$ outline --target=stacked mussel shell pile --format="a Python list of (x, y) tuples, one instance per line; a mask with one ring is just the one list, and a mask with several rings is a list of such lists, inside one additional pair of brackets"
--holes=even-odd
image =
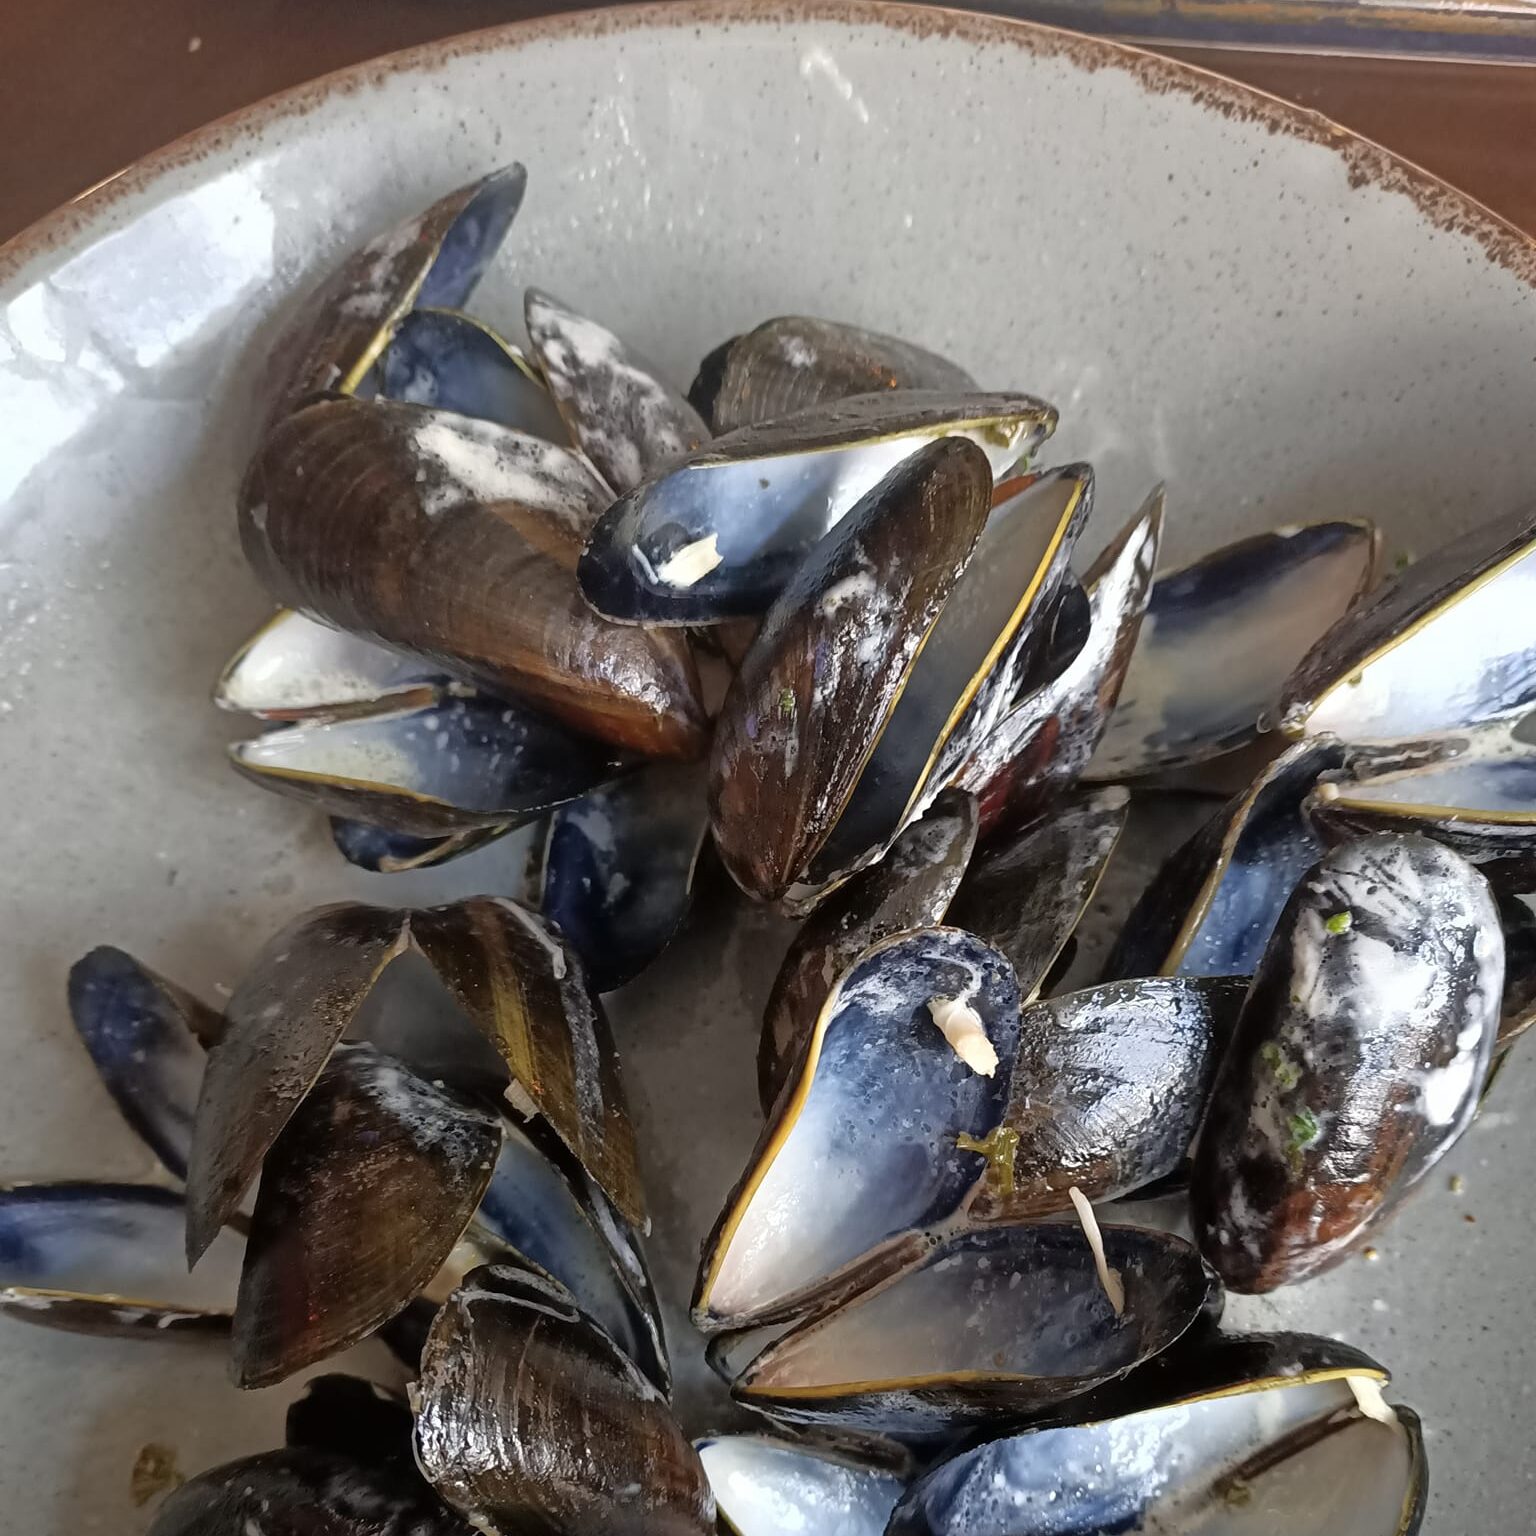
[[(1377, 583), (1378, 535), (1356, 518), (1275, 529), (1160, 573), (1161, 488), (1085, 559), (1095, 477), (1087, 464), (1035, 465), (1057, 414), (1027, 393), (982, 391), (959, 367), (909, 342), (806, 316), (773, 319), (710, 352), (685, 399), (608, 329), (530, 288), (521, 349), (463, 309), (517, 215), (526, 178), (516, 166), (459, 190), (363, 248), (312, 298), (273, 353), (267, 418), (238, 505), (246, 556), (283, 610), (229, 662), (216, 701), (266, 725), (231, 751), (242, 775), (326, 812), (343, 856), (375, 872), (439, 863), (537, 823), (531, 888), (414, 910), (344, 904), (304, 914), (271, 941), (219, 1011), (113, 949), (93, 950), (70, 976), (71, 1013), (110, 1090), (166, 1169), (162, 1185), (15, 1186), (0, 1199), (0, 1307), (35, 1322), (139, 1334), (224, 1330), (240, 1386), (278, 1382), (378, 1333), (415, 1378), (405, 1398), (347, 1377), (320, 1377), (289, 1415), (289, 1445), (197, 1476), (161, 1506), (156, 1534), (454, 1532), (1075, 1536), (1134, 1530), (1402, 1536), (1419, 1528), (1428, 1477), (1417, 1417), (1385, 1400), (1383, 1367), (1332, 1338), (1223, 1332), (1222, 1296), (1299, 1282), (1354, 1252), (1468, 1128), (1497, 1057), (1536, 1014), (1536, 761), (1521, 724), (1536, 694), (1536, 514), (1486, 524)], [(761, 1428), (689, 1440), (671, 1409), (669, 1359), (641, 1244), (648, 1226), (616, 1055), (600, 998), (652, 964), (684, 921), (704, 854), (751, 898), (801, 920), (765, 1006), (756, 1072), (765, 1125), (704, 1246), (691, 1308), (709, 1363)], [(1163, 862), (1110, 945), (1092, 934), (1104, 874), (1172, 801), (1224, 787), (1212, 814)]]

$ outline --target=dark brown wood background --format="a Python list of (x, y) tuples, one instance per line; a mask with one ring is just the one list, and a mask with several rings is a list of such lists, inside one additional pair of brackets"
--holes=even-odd
[[(575, 6), (529, 0), (0, 0), (0, 241), (149, 150), (199, 125), (278, 90), (356, 61), (452, 33)], [(1509, 218), (1536, 232), (1536, 68), (1448, 64), (1191, 49), (1179, 55), (1319, 110), (1458, 184)]]

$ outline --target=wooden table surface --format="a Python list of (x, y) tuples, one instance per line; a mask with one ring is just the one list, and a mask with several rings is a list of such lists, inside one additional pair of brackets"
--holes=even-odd
[[(151, 149), (199, 125), (278, 90), (362, 59), (445, 35), (554, 10), (579, 8), (554, 0), (37, 0), (0, 0), (0, 241)], [(1536, 230), (1536, 68), (1432, 63), (1201, 49), (1179, 55), (1319, 110), (1456, 183), (1526, 229)]]

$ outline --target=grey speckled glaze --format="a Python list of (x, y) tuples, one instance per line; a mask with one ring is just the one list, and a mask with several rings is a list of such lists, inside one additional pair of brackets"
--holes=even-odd
[[(489, 165), (520, 157), (531, 170), (525, 211), (475, 308), (514, 328), (524, 283), (553, 283), (685, 384), (706, 348), (770, 315), (803, 310), (897, 333), (952, 356), (986, 387), (1023, 387), (1057, 402), (1064, 422), (1050, 457), (1096, 463), (1101, 543), (1158, 478), (1168, 481), (1168, 562), (1269, 524), (1365, 513), (1385, 521), (1389, 554), (1529, 498), (1529, 404), (1536, 392), (1536, 252), (1522, 237), (1441, 185), (1314, 117), (1179, 66), (1063, 34), (938, 11), (679, 5), (519, 26), (340, 76), (209, 130), (86, 198), (0, 253), (0, 764), (8, 811), (0, 834), (0, 1006), (8, 1052), (0, 1083), (0, 1168), (6, 1176), (148, 1175), (149, 1158), (119, 1126), (70, 1029), (62, 991), (68, 964), (96, 942), (118, 943), (209, 996), (229, 986), (262, 940), (300, 907), (352, 894), (394, 902), (515, 885), (519, 855), (505, 844), (447, 869), (384, 881), (342, 866), (318, 817), (239, 782), (221, 756), (237, 726), (206, 702), (221, 663), (266, 610), (236, 551), (232, 494), (255, 429), (253, 374), (269, 324), (359, 239)], [(1230, 1309), (1236, 1322), (1340, 1332), (1394, 1366), (1399, 1394), (1422, 1410), (1434, 1469), (1430, 1533), (1524, 1529), (1536, 1473), (1526, 1448), (1536, 1329), (1528, 1237), (1536, 1057), (1519, 1051), (1470, 1134), (1365, 1259), (1300, 1288)], [(785, 933), (765, 917), (712, 912), (613, 1008), (648, 1160), (658, 1270), (692, 1430), (714, 1418), (679, 1311), (699, 1241), (755, 1137), (755, 1028)], [(235, 1396), (214, 1350), (156, 1350), (6, 1325), (0, 1333), (0, 1509), (10, 1530), (141, 1532), (153, 1512), (130, 1504), (128, 1476), (140, 1445), (161, 1442), (187, 1472), (276, 1441), (284, 1391)]]

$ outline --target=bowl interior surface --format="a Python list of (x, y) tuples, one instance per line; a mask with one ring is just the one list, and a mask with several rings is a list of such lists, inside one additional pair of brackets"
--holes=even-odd
[[(68, 964), (95, 943), (117, 943), (213, 999), (225, 994), (261, 941), (300, 909), (349, 896), (394, 904), (518, 886), (520, 854), (506, 845), (434, 873), (369, 878), (340, 863), (318, 818), (235, 779), (223, 745), (244, 729), (206, 701), (222, 660), (269, 610), (236, 547), (232, 497), (257, 426), (253, 379), (273, 326), (309, 284), (370, 233), (497, 162), (525, 161), (530, 192), (500, 261), (471, 307), (515, 332), (523, 285), (536, 282), (614, 326), (684, 385), (710, 345), (774, 313), (817, 313), (890, 330), (950, 355), (987, 386), (1028, 388), (1057, 403), (1063, 423), (1048, 459), (1089, 458), (1099, 474), (1092, 552), (1160, 478), (1168, 483), (1169, 561), (1273, 525), (1357, 514), (1382, 522), (1389, 561), (1525, 499), (1536, 366), (1536, 255), (1525, 241), (1447, 189), (1324, 123), (1222, 81), (1091, 40), (938, 11), (680, 6), (515, 27), (320, 84), (198, 136), (0, 253), (0, 780), (6, 788), (0, 916), (0, 1002), (10, 1053), (0, 1084), (0, 1168), (8, 1178), (150, 1175), (148, 1156), (118, 1122), (68, 1024), (62, 990)], [(1528, 1499), (1523, 1426), (1536, 1322), (1523, 1220), (1536, 1133), (1521, 1112), (1533, 1067), (1519, 1051), (1476, 1126), (1365, 1258), (1295, 1290), (1229, 1308), (1237, 1323), (1338, 1332), (1381, 1357), (1425, 1421), (1435, 1471), (1428, 1531), (1522, 1528)], [(666, 961), (613, 1002), (642, 1141), (683, 1410), (694, 1433), (722, 1420), (682, 1313), (701, 1238), (754, 1141), (756, 1023), (788, 929), (757, 912), (705, 913)], [(130, 1498), (130, 1472), (146, 1444), (168, 1448), (184, 1473), (277, 1443), (288, 1389), (236, 1395), (217, 1349), (87, 1340), (0, 1320), (0, 1508), (12, 1529), (139, 1531), (153, 1515)]]

